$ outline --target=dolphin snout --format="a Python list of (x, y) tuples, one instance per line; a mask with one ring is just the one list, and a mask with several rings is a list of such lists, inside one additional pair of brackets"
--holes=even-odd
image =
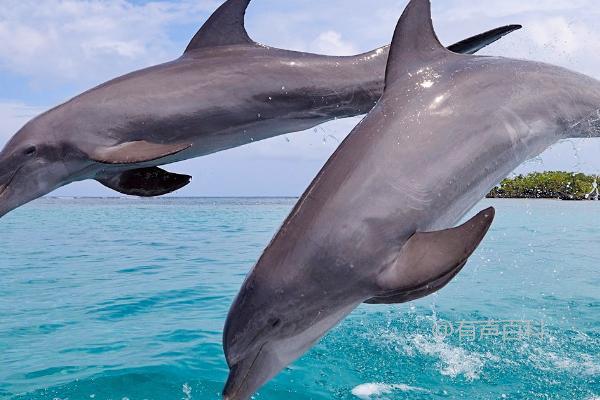
[(225, 387), (223, 391), (223, 400), (237, 400), (243, 397), (236, 397), (244, 383), (244, 376), (250, 371), (243, 371), (242, 367), (239, 363), (230, 367), (230, 372)]
[(252, 395), (253, 391), (249, 391), (247, 383), (252, 369), (252, 363), (248, 363), (243, 361), (230, 367), (230, 373), (223, 392), (223, 400), (244, 400), (248, 398)]
[(281, 370), (282, 366), (278, 359), (272, 355), (267, 348), (265, 343), (261, 348), (245, 357), (237, 363), (230, 366), (230, 373), (222, 395), (224, 400), (247, 400), (269, 380)]
[(260, 349), (257, 353), (250, 357), (248, 357), (235, 364), (230, 367), (230, 372), (223, 393), (223, 400), (243, 400), (250, 397), (254, 391), (249, 391), (248, 386), (248, 382), (251, 375), (254, 364), (260, 355)]

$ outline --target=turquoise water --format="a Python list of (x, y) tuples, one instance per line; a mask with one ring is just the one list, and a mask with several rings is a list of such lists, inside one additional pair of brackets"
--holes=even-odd
[[(228, 374), (221, 347), (221, 332), (227, 310), (245, 275), (294, 204), (294, 199), (41, 199), (0, 219), (0, 399), (217, 399)], [(441, 293), (410, 304), (391, 306), (364, 306), (358, 309), (309, 353), (266, 386), (255, 399), (293, 400), (300, 399), (599, 399), (600, 393), (600, 203), (500, 200), (483, 202), (478, 209), (493, 203), (499, 213), (492, 229), (464, 271)], [(511, 327), (532, 325), (532, 329), (516, 336), (500, 335), (508, 322)], [(444, 337), (440, 328), (452, 325), (454, 331)], [(500, 321), (491, 323), (483, 335), (486, 320)], [(478, 336), (471, 341), (472, 326)]]

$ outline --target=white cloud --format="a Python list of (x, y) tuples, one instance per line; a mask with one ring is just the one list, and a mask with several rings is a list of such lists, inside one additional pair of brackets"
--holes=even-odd
[[(177, 57), (190, 39), (181, 34), (181, 28), (195, 30), (222, 0), (145, 1), (138, 5), (125, 0), (3, 0), (0, 11), (0, 69), (23, 75), (34, 87), (54, 89), (72, 84), (83, 89), (121, 74)], [(484, 54), (533, 59), (559, 65), (600, 78), (600, 26), (596, 22), (600, 16), (593, 0), (492, 0), (480, 2), (469, 0), (433, 0), (434, 23), (443, 43), (449, 43), (497, 26), (509, 23), (523, 23), (524, 29), (507, 37), (485, 50)], [(333, 0), (323, 3), (306, 1), (282, 2), (275, 0), (254, 0), (248, 12), (248, 29), (252, 37), (266, 44), (297, 50), (337, 55), (355, 54), (388, 43), (406, 1), (380, 0), (374, 3), (361, 0)], [(201, 166), (225, 174), (240, 166), (255, 162), (270, 162), (274, 165), (315, 165), (324, 162), (357, 122), (357, 118), (333, 122), (313, 130), (292, 134), (247, 146), (209, 160), (185, 165)], [(583, 162), (577, 162), (569, 145), (560, 145), (544, 155), (545, 164), (526, 164), (525, 169), (554, 168), (600, 170), (596, 155), (599, 144), (578, 142)], [(44, 110), (15, 101), (0, 102), (0, 143), (4, 142), (29, 119)]]
[(339, 56), (357, 54), (358, 52), (353, 44), (342, 39), (342, 35), (338, 32), (331, 30), (321, 33), (316, 40), (312, 42), (311, 49), (312, 51), (319, 54), (323, 54)]
[(168, 28), (175, 24), (204, 20), (209, 11), (214, 8), (216, 2), (204, 0), (171, 2), (154, 2), (138, 5), (122, 0), (103, 1), (99, 0), (78, 1), (74, 0), (4, 0), (0, 12), (0, 65), (7, 70), (25, 76), (38, 85), (45, 81), (74, 82), (97, 82), (131, 70), (163, 61), (180, 53), (183, 49), (182, 43), (173, 44), (168, 34)]
[(0, 102), (0, 121), (3, 121), (0, 125), (0, 148), (2, 148), (7, 141), (26, 123), (32, 118), (44, 111), (44, 108), (28, 106), (22, 103), (6, 101), (8, 102)]
[[(471, 0), (452, 0), (444, 2), (443, 6), (446, 11), (442, 14), (445, 19), (454, 21), (476, 18), (495, 18), (521, 16), (528, 13), (547, 13), (551, 14), (584, 8), (593, 8), (597, 3), (592, 0), (538, 0), (534, 1), (514, 0), (489, 0), (476, 2)], [(439, 7), (442, 2), (433, 2), (435, 7)]]
[[(572, 54), (580, 48), (581, 36), (575, 33), (576, 24), (571, 24), (563, 17), (551, 17), (543, 20), (533, 21), (528, 27), (531, 37), (536, 45), (543, 47), (555, 47), (558, 43), (566, 54)], [(585, 28), (578, 24), (580, 28), (578, 33), (587, 35)]]
[(274, 138), (250, 144), (244, 148), (243, 155), (250, 158), (275, 159), (300, 160), (311, 161), (322, 160), (324, 161), (333, 153), (348, 134), (358, 123), (363, 117), (355, 117), (335, 121), (331, 121), (308, 130), (289, 134)]

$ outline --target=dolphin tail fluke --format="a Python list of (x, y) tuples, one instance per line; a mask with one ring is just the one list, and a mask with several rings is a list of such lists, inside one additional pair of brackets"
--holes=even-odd
[(123, 194), (144, 197), (153, 197), (168, 194), (180, 189), (190, 183), (191, 176), (172, 173), (163, 170), (157, 167), (145, 168), (130, 170), (114, 175), (96, 179), (103, 185)]
[(386, 304), (401, 303), (417, 299), (430, 294), (444, 287), (462, 268), (481, 242), (492, 224), (496, 212), (492, 207), (481, 212), (464, 224), (458, 227), (441, 231), (414, 234), (402, 248), (398, 260), (379, 275), (377, 284), (382, 293), (366, 302), (372, 304)]
[(522, 25), (509, 25), (497, 28), (463, 40), (453, 45), (448, 47), (449, 50), (456, 53), (467, 54), (474, 54), (486, 47), (499, 40), (503, 37), (513, 32), (522, 28)]
[[(514, 24), (501, 27), (467, 38), (448, 47), (451, 52), (463, 54), (474, 54), (499, 40), (505, 36), (513, 32), (522, 28), (522, 25)], [(390, 46), (386, 45), (366, 53), (359, 54), (357, 57), (372, 59), (379, 55), (385, 54), (386, 56), (389, 51)]]

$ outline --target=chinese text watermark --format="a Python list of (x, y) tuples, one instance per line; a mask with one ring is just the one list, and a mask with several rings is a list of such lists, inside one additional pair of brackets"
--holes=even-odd
[(520, 341), (531, 338), (544, 338), (544, 321), (539, 322), (524, 320), (509, 320), (499, 321), (489, 320), (487, 321), (458, 321), (454, 322), (446, 321), (435, 321), (433, 328), (433, 335), (438, 338), (445, 338), (456, 335), (460, 340), (471, 341), (482, 339), (498, 338), (504, 341)]

